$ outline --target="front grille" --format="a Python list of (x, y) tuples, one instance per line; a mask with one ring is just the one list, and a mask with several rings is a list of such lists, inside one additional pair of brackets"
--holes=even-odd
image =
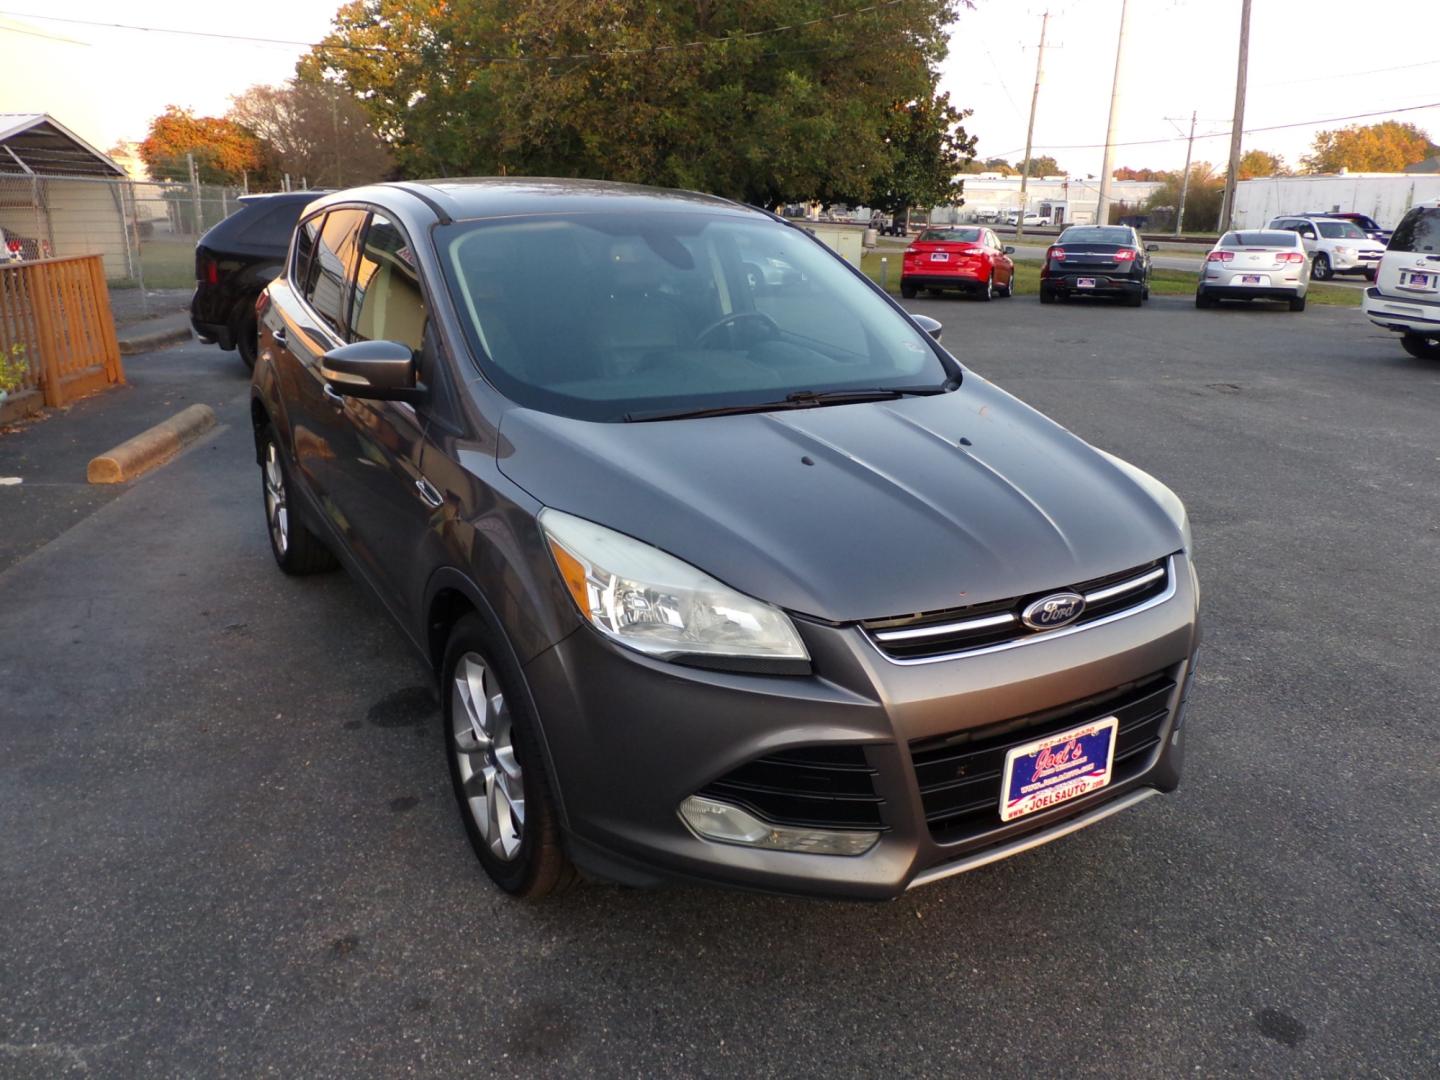
[(912, 760), (931, 836), (939, 843), (954, 843), (1002, 826), (999, 807), (1006, 755), (1012, 748), (1111, 714), (1119, 718), (1110, 787), (1132, 778), (1147, 769), (1162, 737), (1174, 681), (1164, 672), (1088, 699), (970, 731), (918, 740), (910, 744)]
[(705, 786), (699, 794), (738, 805), (772, 824), (824, 828), (881, 828), (883, 800), (876, 794), (873, 780), (876, 770), (869, 765), (862, 746), (833, 745), (790, 749), (752, 760)]
[[(861, 624), (879, 651), (896, 660), (915, 660), (946, 656), (1031, 638), (1051, 631), (1030, 629), (1021, 621), (1020, 614), (1029, 603), (1061, 590), (1057, 588), (991, 602), (920, 614), (865, 621)], [(1082, 626), (1134, 607), (1165, 593), (1170, 588), (1172, 569), (1169, 559), (1161, 559), (1104, 576), (1061, 587), (1087, 597), (1081, 616), (1068, 626)]]

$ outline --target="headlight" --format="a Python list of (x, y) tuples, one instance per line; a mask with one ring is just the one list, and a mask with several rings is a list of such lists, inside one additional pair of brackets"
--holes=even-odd
[(1333, 248), (1337, 255), (1349, 255), (1353, 253), (1353, 249), (1347, 246), (1337, 245)]
[(627, 647), (665, 660), (684, 656), (808, 662), (808, 653), (788, 617), (774, 606), (741, 594), (692, 566), (652, 546), (581, 518), (547, 508), (538, 516), (561, 576), (581, 613), (601, 632)]

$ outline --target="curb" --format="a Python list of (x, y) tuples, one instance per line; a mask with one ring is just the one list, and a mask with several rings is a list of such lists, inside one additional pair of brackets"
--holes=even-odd
[(132, 355), (149, 351), (172, 344), (190, 340), (193, 336), (190, 327), (178, 327), (173, 329), (158, 331), (127, 338), (118, 338), (119, 352), (123, 355)]
[(92, 484), (124, 483), (133, 480), (170, 459), (188, 444), (213, 427), (217, 422), (213, 410), (207, 405), (195, 404), (91, 460), (87, 468), (87, 481)]

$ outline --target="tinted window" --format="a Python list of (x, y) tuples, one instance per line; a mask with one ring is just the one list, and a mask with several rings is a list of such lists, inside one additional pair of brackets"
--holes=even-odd
[(1281, 231), (1260, 231), (1258, 232), (1231, 232), (1222, 237), (1219, 245), (1226, 247), (1275, 246), (1292, 248), (1296, 246), (1296, 236), (1293, 232)]
[(601, 214), (456, 223), (434, 233), (448, 285), (475, 355), (499, 389), (521, 404), (586, 419), (620, 421), (629, 413), (776, 402), (794, 391), (889, 387), (937, 387), (950, 376), (931, 341), (849, 268), (798, 229), (737, 216), (676, 212), (661, 215)]
[(977, 228), (956, 228), (954, 229), (933, 229), (924, 231), (919, 238), (920, 241), (980, 243), (982, 239), (981, 230)]
[(306, 299), (327, 324), (338, 333), (342, 332), (346, 287), (355, 269), (361, 230), (367, 214), (361, 209), (343, 209), (330, 212), (325, 218), (311, 262), (305, 290)]
[(1329, 238), (1365, 239), (1365, 232), (1351, 222), (1330, 221), (1323, 221), (1317, 223), (1321, 236)]
[(287, 247), (297, 220), (306, 203), (298, 201), (291, 201), (258, 208), (252, 213), (247, 212), (236, 237), (237, 242), (256, 247), (272, 247), (280, 250)]
[(1440, 208), (1426, 208), (1414, 208), (1407, 213), (1394, 232), (1389, 243), (1389, 251), (1440, 252)]
[(1127, 227), (1101, 226), (1085, 226), (1066, 229), (1059, 238), (1059, 243), (1091, 243), (1129, 245), (1134, 243), (1133, 231)]
[(1314, 226), (1307, 222), (1301, 222), (1295, 225), (1295, 229), (1301, 236), (1313, 238), (1316, 236)]
[(323, 219), (323, 214), (309, 219), (300, 226), (296, 234), (294, 259), (292, 264), (291, 275), (292, 282), (303, 292), (316, 239)]
[(401, 342), (418, 351), (422, 345), (426, 316), (426, 309), (414, 262), (413, 254), (399, 230), (385, 217), (377, 213), (372, 216), (359, 262), (350, 317), (353, 340), (387, 340)]

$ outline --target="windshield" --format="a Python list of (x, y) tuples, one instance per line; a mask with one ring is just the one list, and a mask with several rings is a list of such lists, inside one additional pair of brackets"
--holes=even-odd
[(979, 243), (981, 239), (981, 230), (974, 228), (958, 228), (954, 229), (934, 229), (923, 232), (918, 239), (922, 242), (946, 242)]
[(1321, 235), (1326, 238), (1366, 239), (1366, 235), (1363, 230), (1350, 222), (1328, 221), (1321, 221), (1316, 223)]
[(933, 342), (809, 235), (796, 228), (754, 218), (676, 212), (661, 215), (607, 214), (513, 218), (490, 222), (462, 222), (434, 230), (454, 305), (481, 366), (501, 391), (522, 405), (582, 419), (620, 421), (629, 413), (717, 408), (783, 400), (790, 392), (937, 387), (953, 376)]
[(1091, 226), (1089, 227), (1076, 227), (1065, 230), (1058, 239), (1059, 244), (1076, 243), (1092, 243), (1118, 245), (1133, 245), (1132, 231), (1125, 227)]
[(1297, 233), (1285, 231), (1259, 231), (1255, 232), (1231, 232), (1224, 235), (1220, 242), (1220, 247), (1276, 247), (1293, 248), (1297, 246)]

